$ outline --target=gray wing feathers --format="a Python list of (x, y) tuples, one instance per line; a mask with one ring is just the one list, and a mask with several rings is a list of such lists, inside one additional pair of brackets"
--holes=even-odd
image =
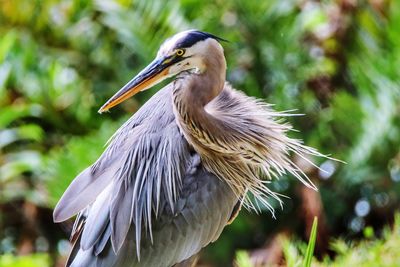
[(110, 211), (109, 208), (109, 203), (110, 197), (109, 193), (111, 188), (110, 184), (99, 196), (97, 200), (93, 204), (90, 209), (89, 215), (87, 217), (84, 229), (82, 233), (82, 237), (81, 246), (83, 250), (87, 250), (94, 245), (104, 231), (108, 224)]
[(100, 237), (98, 241), (94, 246), (94, 254), (95, 256), (99, 256), (100, 254), (104, 249), (111, 236), (111, 228), (110, 223), (109, 221), (103, 233)]
[[(203, 247), (217, 239), (228, 221), (232, 212), (233, 208), (237, 202), (237, 198), (227, 184), (206, 171), (200, 166), (198, 171), (189, 176), (185, 176), (182, 187), (181, 197), (177, 201), (175, 205), (175, 213), (172, 213), (168, 206), (168, 201), (164, 198), (161, 202), (160, 218), (153, 223), (153, 237), (154, 241), (152, 244), (149, 238), (143, 238), (141, 245), (141, 256), (140, 261), (137, 259), (135, 251), (136, 245), (134, 226), (131, 226), (124, 242), (117, 256), (112, 249), (111, 241), (109, 239), (101, 253), (96, 256), (96, 246), (92, 249), (85, 251), (81, 250), (76, 257), (78, 261), (74, 261), (72, 267), (78, 267), (89, 266), (98, 267), (102, 266), (113, 267), (121, 266), (126, 267), (145, 266), (154, 267), (171, 266), (188, 258), (199, 251)], [(80, 258), (91, 258), (89, 260)], [(83, 262), (88, 265), (81, 265)], [(92, 253), (87, 253), (87, 251), (92, 251)], [(89, 265), (88, 262), (93, 264)]]
[(169, 86), (160, 91), (153, 97), (128, 121), (113, 136), (106, 150), (94, 165), (81, 173), (71, 184), (56, 207), (54, 217), (56, 221), (63, 221), (86, 208), (88, 212), (83, 232), (80, 237), (80, 250), (73, 255), (72, 267), (127, 266), (170, 266), (191, 256), (218, 237), (228, 220), (237, 199), (228, 185), (203, 168), (198, 155), (191, 151), (187, 142), (180, 133), (173, 114)]
[(98, 196), (104, 189), (110, 181), (110, 177), (114, 176), (115, 170), (110, 167), (105, 170), (98, 176), (94, 176), (90, 168), (86, 169), (76, 177), (65, 192), (55, 208), (53, 215), (55, 222), (65, 221), (79, 212), (95, 201)]
[(126, 235), (128, 232), (132, 219), (133, 214), (132, 213), (133, 191), (133, 186), (127, 186), (127, 188), (122, 180), (117, 187), (118, 190), (115, 190), (111, 203), (110, 214), (111, 238), (112, 245), (115, 252), (118, 252), (121, 247)]

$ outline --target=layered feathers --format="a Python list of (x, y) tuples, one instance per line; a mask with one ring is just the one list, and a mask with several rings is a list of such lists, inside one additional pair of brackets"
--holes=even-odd
[[(169, 97), (168, 90), (162, 90), (157, 94), (115, 133), (103, 155), (90, 167), (77, 176), (63, 195), (54, 212), (55, 221), (62, 221), (71, 217), (80, 211), (90, 206), (90, 210), (82, 236), (81, 244), (83, 249), (87, 249), (94, 245), (97, 240), (95, 237), (109, 224), (111, 228), (111, 241), (113, 250), (117, 253), (121, 247), (131, 225), (135, 226), (137, 244), (136, 253), (140, 256), (140, 241), (142, 233), (142, 225), (151, 234), (153, 213), (157, 218), (161, 198), (168, 200), (169, 207), (173, 210), (183, 178), (190, 163), (188, 144), (183, 138), (175, 124), (171, 109), (171, 101), (164, 101)], [(153, 106), (159, 107), (154, 111)]]
[[(192, 108), (194, 104), (185, 101), (187, 97), (185, 90), (197, 91), (206, 90), (210, 87), (194, 81), (196, 88), (187, 89), (187, 85), (179, 80), (175, 82), (173, 97), (174, 109), (178, 124), (188, 141), (200, 155), (206, 169), (228, 183), (234, 192), (247, 209), (260, 210), (259, 202), (274, 214), (274, 210), (268, 201), (269, 196), (282, 203), (279, 195), (268, 188), (268, 180), (287, 174), (293, 175), (308, 187), (316, 189), (316, 187), (303, 171), (292, 161), (291, 155), (294, 154), (313, 164), (308, 158), (312, 156), (326, 157), (314, 149), (306, 146), (299, 140), (293, 139), (287, 136), (292, 127), (283, 118), (292, 115), (287, 112), (276, 112), (268, 104), (233, 89), (227, 82), (219, 95), (202, 108)], [(256, 203), (252, 201), (247, 191), (257, 199)]]
[[(209, 243), (215, 241), (243, 203), (248, 209), (258, 209), (259, 202), (274, 212), (268, 201), (271, 196), (281, 202), (279, 195), (268, 189), (268, 179), (278, 178), (284, 174), (292, 174), (307, 186), (316, 188), (290, 157), (294, 154), (308, 161), (308, 156), (323, 156), (315, 150), (304, 145), (300, 141), (286, 136), (292, 127), (281, 119), (290, 113), (275, 111), (268, 105), (231, 88), (225, 81), (226, 65), (222, 48), (214, 38), (205, 38), (192, 45), (192, 54), (185, 59), (186, 64), (199, 63), (201, 67), (194, 66), (197, 72), (183, 71), (175, 81), (158, 92), (128, 121), (120, 128), (110, 140), (107, 148), (96, 162), (76, 177), (54, 210), (54, 221), (62, 221), (78, 214), (72, 235), (75, 243), (68, 262), (70, 267), (97, 267), (170, 266), (188, 259)], [(175, 37), (159, 54), (166, 54), (186, 36), (192, 36), (190, 31)], [(253, 202), (248, 195), (252, 195), (259, 201)]]
[[(202, 141), (200, 149), (197, 142), (193, 144), (194, 151), (183, 135), (184, 129), (179, 128), (172, 110), (172, 86), (168, 86), (160, 91), (148, 102), (126, 123), (119, 129), (110, 141), (108, 147), (98, 161), (79, 175), (67, 190), (54, 211), (55, 221), (64, 220), (80, 212), (85, 222), (83, 226), (82, 217), (78, 220), (83, 229), (75, 230), (75, 235), (80, 235), (76, 245), (78, 249), (73, 254), (72, 266), (126, 266), (116, 264), (123, 260), (121, 255), (136, 255), (129, 266), (135, 266), (157, 256), (148, 251), (155, 253), (160, 238), (160, 218), (181, 216), (181, 220), (173, 222), (173, 229), (182, 235), (182, 242), (186, 244), (175, 251), (180, 257), (171, 260), (171, 265), (187, 258), (218, 237), (223, 228), (227, 224), (236, 203), (241, 200), (250, 208), (256, 207), (246, 196), (247, 190), (269, 208), (268, 197), (272, 196), (278, 199), (278, 195), (268, 189), (267, 184), (260, 178), (264, 176), (270, 178), (288, 172), (299, 178), (308, 186), (314, 186), (290, 159), (289, 154), (293, 152), (303, 157), (308, 154), (319, 155), (315, 150), (304, 146), (298, 141), (285, 136), (291, 128), (288, 124), (277, 123), (280, 118), (289, 114), (275, 112), (267, 105), (248, 97), (226, 85), (220, 95), (206, 107), (207, 111), (222, 120), (226, 126), (234, 120), (234, 127), (245, 134), (248, 139), (217, 140), (213, 136), (192, 137)], [(214, 202), (219, 196), (218, 188), (207, 192), (213, 206), (205, 200), (191, 200), (191, 207), (187, 209), (183, 208), (187, 203), (181, 193), (198, 194), (198, 198), (204, 197), (196, 191), (188, 192), (187, 179), (198, 173), (202, 174), (190, 179), (205, 179), (218, 180), (226, 198)], [(219, 223), (209, 221), (212, 216), (208, 212), (219, 213), (222, 208), (218, 204), (227, 206)], [(99, 263), (104, 257), (115, 265), (91, 264), (92, 260)], [(193, 227), (199, 230), (200, 236), (194, 237), (187, 230)], [(243, 103), (253, 102), (251, 108)], [(164, 241), (167, 248), (172, 245)], [(250, 123), (253, 131), (248, 132)], [(181, 254), (179, 250), (187, 251)], [(234, 132), (230, 132), (235, 139)], [(208, 141), (215, 141), (214, 145)]]

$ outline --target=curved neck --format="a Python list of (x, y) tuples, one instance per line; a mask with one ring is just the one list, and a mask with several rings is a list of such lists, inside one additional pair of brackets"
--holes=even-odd
[(202, 73), (198, 74), (190, 73), (185, 73), (176, 80), (174, 86), (174, 102), (179, 102), (188, 109), (198, 109), (203, 110), (204, 106), (217, 97), (224, 87), (226, 75), (226, 62), (222, 51), (214, 57), (205, 57), (203, 61), (205, 68)]
[(196, 146), (196, 143), (201, 146), (198, 142), (202, 143), (206, 140), (213, 138), (209, 133), (216, 132), (214, 128), (219, 127), (212, 114), (208, 113), (205, 109), (206, 105), (220, 94), (223, 89), (225, 84), (226, 68), (226, 63), (222, 50), (221, 55), (211, 58), (204, 59), (205, 70), (200, 74), (186, 74), (178, 78), (175, 82), (172, 94), (175, 113), (178, 125), (188, 140), (192, 145)]

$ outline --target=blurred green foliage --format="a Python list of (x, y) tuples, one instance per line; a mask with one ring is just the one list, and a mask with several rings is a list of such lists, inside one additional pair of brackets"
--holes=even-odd
[[(392, 0), (374, 1), (310, 1), (293, 1), (287, 0), (256, 1), (234, 0), (201, 1), (185, 0), (176, 1), (80, 0), (36, 0), (0, 1), (0, 206), (14, 205), (19, 201), (34, 203), (40, 209), (51, 209), (74, 177), (99, 156), (111, 134), (161, 86), (141, 93), (108, 114), (100, 115), (96, 113), (101, 104), (153, 58), (160, 44), (169, 36), (184, 29), (195, 28), (210, 32), (229, 40), (224, 46), (228, 64), (228, 79), (236, 88), (274, 104), (277, 110), (295, 109), (306, 116), (289, 119), (299, 131), (291, 134), (323, 152), (348, 162), (344, 165), (329, 161), (316, 163), (327, 172), (314, 171), (310, 176), (318, 184), (326, 218), (325, 222), (332, 236), (342, 235), (348, 238), (361, 237), (365, 225), (378, 229), (391, 220), (394, 209), (400, 206), (400, 67), (400, 2)], [(218, 242), (210, 246), (204, 256), (206, 261), (224, 263), (230, 262), (237, 248), (247, 249), (262, 246), (271, 234), (286, 228), (303, 235), (301, 219), (297, 220), (301, 204), (293, 178), (288, 178), (271, 184), (273, 189), (293, 198), (285, 200), (284, 210), (277, 213), (277, 220), (271, 220), (268, 213), (259, 216), (243, 211), (234, 224), (226, 229)], [(14, 225), (7, 210), (2, 207), (0, 217), (0, 253), (16, 253), (23, 237), (19, 228)], [(37, 223), (37, 236), (50, 235), (43, 224)]]
[[(400, 257), (400, 252), (398, 248), (400, 244), (400, 215), (397, 213), (393, 229), (385, 228), (381, 239), (377, 239), (373, 236), (366, 236), (369, 240), (354, 243), (349, 245), (343, 240), (339, 239), (332, 242), (331, 245), (333, 249), (337, 254), (335, 260), (332, 260), (327, 257), (322, 261), (317, 261), (314, 257), (309, 266), (330, 266), (334, 267), (349, 266), (371, 267), (376, 266), (398, 266), (398, 260)], [(307, 244), (297, 241), (283, 240), (284, 254), (285, 265), (292, 267), (299, 266), (304, 266), (305, 256), (307, 254), (305, 250)], [(238, 251), (236, 254), (236, 263), (238, 267), (252, 267), (254, 266), (248, 253), (244, 251)]]
[[(334, 261), (330, 260), (327, 256), (321, 263), (314, 258), (311, 266), (330, 266), (334, 267), (347, 266), (360, 266), (364, 267), (381, 266), (398, 266), (398, 261), (400, 254), (398, 248), (400, 241), (400, 217), (397, 213), (393, 229), (385, 228), (381, 239), (376, 239), (376, 237), (369, 237), (370, 240), (366, 240), (361, 242), (353, 242), (352, 244), (348, 244), (343, 240), (339, 239), (332, 242), (331, 246), (337, 255)], [(290, 262), (287, 266), (301, 266), (300, 263), (302, 258), (301, 253), (301, 247), (304, 247), (304, 244), (293, 242), (285, 242), (285, 259)]]
[(46, 267), (50, 266), (50, 263), (49, 258), (47, 254), (35, 254), (27, 256), (22, 256), (16, 257), (12, 255), (8, 254), (4, 254), (6, 255), (0, 255), (0, 266), (3, 267)]

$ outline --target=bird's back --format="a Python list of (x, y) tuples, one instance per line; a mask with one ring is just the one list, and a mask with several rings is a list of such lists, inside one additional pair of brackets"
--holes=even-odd
[(227, 184), (205, 169), (198, 154), (192, 149), (179, 130), (172, 109), (170, 86), (167, 86), (150, 99), (133, 117), (118, 130), (106, 150), (96, 163), (80, 174), (70, 186), (59, 203), (55, 211), (55, 219), (63, 220), (79, 212), (72, 236), (77, 239), (67, 265), (76, 267), (91, 266), (171, 266), (184, 260), (197, 253), (200, 249), (218, 238), (231, 216), (238, 199)]

